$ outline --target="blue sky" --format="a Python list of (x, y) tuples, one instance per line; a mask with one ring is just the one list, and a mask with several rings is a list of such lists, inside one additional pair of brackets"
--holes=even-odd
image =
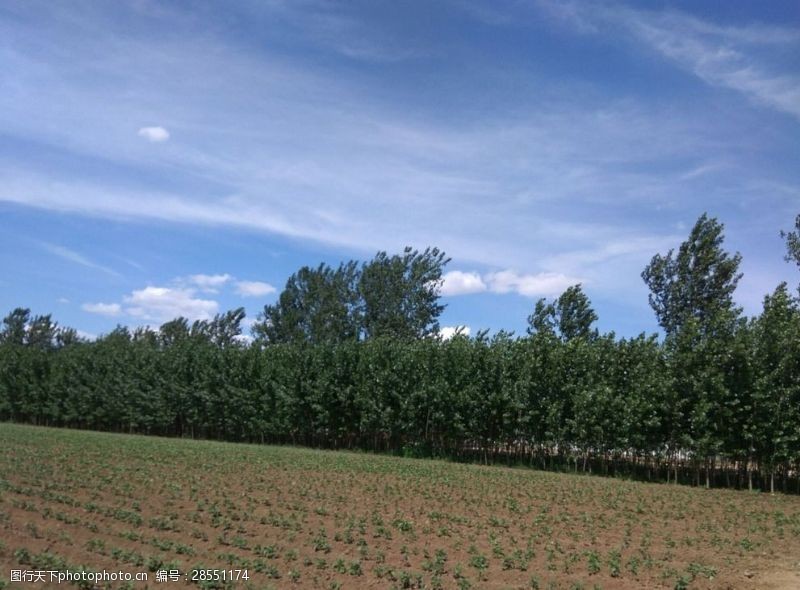
[(796, 2), (414, 2), (241, 1), (236, 3), (10, 1), (0, 7), (0, 308), (26, 306), (93, 335), (117, 325), (155, 325), (178, 314), (200, 319), (242, 304), (253, 318), (300, 265), (369, 258), (377, 251), (436, 245), (452, 256), (444, 286), (444, 325), (521, 331), (537, 297), (554, 297), (570, 284), (582, 282), (600, 317), (599, 328), (627, 336), (658, 329), (639, 273), (653, 255), (678, 245), (704, 210), (726, 224), (726, 246), (744, 257), (737, 299), (749, 315), (759, 313), (762, 297), (783, 280), (798, 284), (797, 270), (784, 262), (779, 229), (788, 229), (800, 210), (800, 8)]

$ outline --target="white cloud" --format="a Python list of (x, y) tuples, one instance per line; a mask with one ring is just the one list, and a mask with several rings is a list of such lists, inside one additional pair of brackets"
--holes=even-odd
[(58, 303), (63, 304), (69, 304), (70, 302), (70, 300), (64, 297), (59, 297), (57, 300)]
[(97, 334), (88, 332), (79, 329), (75, 331), (79, 337), (86, 340), (93, 341), (97, 339)]
[(543, 258), (540, 262), (544, 268), (551, 272), (593, 274), (605, 272), (605, 268), (612, 264), (646, 261), (655, 253), (664, 251), (685, 239), (682, 234), (673, 233), (668, 235), (652, 237), (634, 236), (609, 238), (594, 247), (561, 252), (555, 255)]
[(470, 335), (471, 330), (469, 326), (461, 325), (463, 326), (444, 326), (440, 328), (439, 333), (440, 337), (444, 340), (448, 340), (454, 336), (458, 333), (466, 336)]
[(619, 35), (620, 30), (644, 44), (710, 85), (724, 87), (737, 91), (762, 104), (800, 118), (800, 78), (793, 71), (777, 71), (765, 61), (765, 49), (777, 48), (775, 55), (797, 51), (800, 46), (800, 29), (796, 28), (753, 24), (737, 27), (720, 26), (679, 11), (652, 11), (631, 9), (620, 5), (598, 4), (591, 5), (540, 0), (539, 5), (551, 17), (571, 24), (577, 32), (594, 34), (605, 33)]
[(232, 277), (226, 273), (224, 274), (217, 274), (213, 275), (199, 274), (192, 275), (188, 277), (187, 282), (201, 289), (202, 291), (210, 293), (216, 293), (219, 287), (227, 283)]
[[(704, 26), (700, 21), (678, 14), (670, 14), (657, 18), (641, 13), (632, 12), (629, 18), (629, 26), (637, 36), (663, 55), (694, 74), (708, 84), (726, 87), (739, 92), (765, 105), (800, 118), (800, 78), (794, 75), (770, 73), (751, 56), (742, 40), (748, 38), (735, 29), (721, 29)], [(760, 43), (758, 39), (751, 36), (750, 42)]]
[(491, 291), (497, 293), (505, 293), (514, 292), (524, 296), (532, 297), (541, 296), (551, 296), (559, 294), (568, 287), (581, 281), (558, 273), (521, 274), (513, 270), (504, 270), (486, 275), (486, 280)]
[(498, 271), (487, 273), (482, 276), (476, 272), (450, 271), (443, 276), (444, 281), (440, 294), (447, 296), (453, 296), (473, 293), (490, 292), (500, 294), (515, 293), (529, 297), (558, 295), (571, 285), (581, 282), (581, 280), (558, 272), (542, 272), (534, 274), (524, 274), (511, 269)]
[(444, 296), (451, 296), (483, 292), (487, 290), (487, 287), (480, 275), (476, 272), (465, 272), (456, 270), (445, 273), (443, 277), (443, 283), (439, 293)]
[(704, 176), (725, 168), (725, 164), (720, 162), (714, 162), (710, 163), (706, 163), (696, 166), (680, 175), (679, 179), (683, 181), (693, 180), (693, 179)]
[(239, 334), (234, 336), (234, 339), (239, 342), (245, 345), (247, 345), (251, 344), (254, 340), (254, 339), (251, 335), (247, 334)]
[(116, 303), (85, 303), (80, 307), (86, 312), (112, 317), (120, 315), (122, 310), (120, 304)]
[[(439, 106), (410, 111), (362, 78), (356, 80), (267, 52), (256, 56), (214, 36), (191, 35), (175, 43), (136, 34), (140, 31), (90, 10), (73, 17), (55, 5), (45, 22), (0, 23), (0, 38), (9, 41), (0, 55), (0, 69), (14, 72), (14, 82), (0, 96), (0, 128), (43, 145), (59, 145), (76, 159), (105, 161), (142, 174), (127, 176), (88, 174), (79, 166), (59, 166), (44, 158), (0, 163), (0, 199), (49, 210), (109, 219), (157, 219), (172, 224), (228, 225), (326, 243), (358, 254), (398, 250), (407, 244), (440, 246), (467, 268), (517, 269), (514, 289), (530, 292), (544, 282), (521, 279), (525, 273), (545, 271), (584, 278), (602, 295), (612, 288), (635, 294), (635, 305), (647, 309), (646, 299), (629, 287), (642, 285), (638, 274), (657, 249), (604, 260), (602, 265), (590, 260), (612, 240), (663, 236), (676, 218), (692, 219), (698, 206), (733, 216), (740, 204), (759, 203), (765, 191), (751, 188), (759, 175), (787, 185), (797, 185), (793, 175), (759, 163), (791, 152), (792, 128), (757, 124), (758, 111), (738, 108), (739, 95), (725, 91), (722, 106), (676, 100), (669, 88), (656, 99), (629, 86), (622, 91), (568, 77), (552, 81), (525, 71), (471, 63), (462, 84), (481, 79), (481, 100), (508, 99), (479, 118), (458, 106), (471, 104), (470, 97), (452, 104), (437, 99), (453, 116), (443, 116)], [(660, 67), (676, 65), (691, 73), (698, 58), (722, 38), (756, 72), (787, 73), (787, 51), (776, 44), (747, 52), (751, 38), (769, 37), (791, 42), (794, 36), (686, 28), (687, 43), (699, 40), (700, 52), (676, 46), (674, 33), (684, 25), (662, 19), (658, 13), (608, 4), (559, 4), (567, 7), (560, 20), (584, 19), (575, 29), (625, 38), (635, 52), (665, 55)], [(180, 141), (155, 151), (144, 139), (131, 143), (132, 122), (158, 122), (180, 130)], [(778, 194), (775, 207), (759, 208), (763, 225), (796, 202), (796, 194)], [(710, 156), (726, 163), (726, 172), (711, 179), (697, 171)], [(174, 8), (175, 18), (162, 23), (178, 31), (186, 15)], [(723, 71), (712, 58), (699, 70), (707, 76)], [(81, 76), (85, 62), (97, 65), (90, 85)], [(39, 48), (30, 39), (41, 38), (41, 23), (52, 48)], [(778, 47), (784, 57), (768, 68), (771, 49)], [(543, 262), (570, 255), (573, 267)], [(498, 21), (524, 27), (518, 14)], [(541, 22), (529, 3), (518, 10)], [(731, 64), (736, 56), (721, 51), (719, 59)], [(76, 35), (79, 29), (103, 32), (97, 35)], [(69, 45), (69, 61), (56, 48)], [(494, 288), (510, 288), (508, 280), (498, 280)], [(114, 84), (124, 70), (128, 84)], [(676, 177), (686, 169), (693, 183)], [(269, 93), (248, 92), (255, 87), (271, 88)], [(182, 93), (173, 92), (176, 79), (181, 79)], [(200, 287), (185, 281), (172, 287)]]
[(136, 290), (124, 298), (126, 305), (125, 312), (134, 317), (142, 319), (158, 321), (166, 321), (181, 316), (193, 320), (199, 320), (210, 319), (218, 310), (219, 306), (216, 301), (194, 297), (196, 290), (187, 288), (174, 288), (150, 286), (143, 289)]
[(238, 281), (236, 284), (236, 292), (243, 297), (258, 297), (267, 295), (276, 292), (276, 288), (268, 283), (257, 281)]
[(98, 264), (81, 254), (64, 246), (53, 244), (41, 241), (40, 245), (51, 253), (63, 259), (80, 265), (89, 268), (101, 271), (107, 274), (118, 277), (122, 275), (119, 273), (105, 266)]
[(143, 127), (139, 129), (138, 134), (139, 136), (144, 138), (151, 142), (158, 143), (167, 141), (170, 137), (169, 132), (164, 128), (160, 126), (154, 126), (152, 127)]

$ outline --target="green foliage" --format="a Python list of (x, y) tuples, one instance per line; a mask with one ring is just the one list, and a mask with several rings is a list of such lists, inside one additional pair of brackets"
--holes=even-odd
[(422, 253), (407, 246), (402, 255), (389, 256), (384, 252), (378, 252), (371, 261), (363, 265), (358, 288), (364, 304), (363, 330), (366, 338), (388, 337), (398, 339), (421, 338), (438, 332), (438, 318), (445, 307), (438, 302), (443, 270), (449, 260), (438, 248), (426, 248)]
[[(786, 488), (800, 461), (800, 304), (785, 284), (765, 298), (763, 315), (749, 322), (741, 319), (732, 299), (740, 259), (722, 251), (722, 225), (702, 215), (678, 252), (655, 257), (643, 275), (652, 290), (651, 301), (667, 338), (601, 335), (592, 327), (597, 317), (579, 284), (569, 288), (553, 302), (537, 301), (527, 338), (504, 334), (434, 338), (441, 309), (437, 295), (446, 258), (437, 249), (407, 250), (400, 256), (379, 255), (360, 267), (355, 263), (298, 270), (275, 306), (267, 306), (255, 331), (261, 340), (248, 347), (239, 340), (244, 311), (240, 308), (194, 324), (179, 317), (156, 330), (118, 328), (94, 342), (80, 341), (75, 333), (23, 308), (12, 310), (0, 327), (0, 420), (89, 429), (224, 440), (299, 444), (489, 462), (508, 461), (556, 469), (661, 478), (680, 466), (682, 481), (703, 469), (709, 479), (713, 462), (728, 461), (761, 478), (760, 487), (773, 486), (776, 474)], [(142, 515), (121, 509), (110, 517), (141, 526)], [(398, 518), (391, 523), (409, 537), (417, 533), (411, 521)], [(317, 551), (330, 552), (323, 530), (313, 542)], [(381, 523), (372, 533), (391, 539), (393, 526)], [(288, 531), (297, 523), (266, 515)], [(214, 527), (226, 525), (221, 514), (212, 514)], [(448, 535), (448, 523), (436, 524), (440, 536)]]
[(407, 247), (401, 255), (390, 256), (385, 252), (378, 252), (373, 259), (360, 265), (355, 261), (340, 264), (336, 269), (321, 263), (317, 268), (303, 267), (289, 278), (276, 303), (265, 306), (252, 330), (259, 344), (299, 343), (329, 344), (384, 337), (398, 339), (421, 338), (438, 332), (438, 318), (445, 307), (438, 302), (443, 270), (449, 259), (436, 248), (429, 248), (422, 252)]
[(352, 261), (334, 269), (322, 263), (317, 268), (303, 267), (289, 278), (276, 303), (265, 307), (253, 329), (253, 333), (258, 341), (269, 344), (284, 343), (299, 343), (326, 344), (356, 340), (359, 336), (361, 317), (361, 306), (357, 289), (359, 274), (357, 263)]
[(702, 335), (715, 335), (717, 329), (733, 321), (739, 312), (733, 302), (733, 293), (741, 276), (738, 270), (742, 257), (738, 254), (731, 256), (722, 249), (724, 226), (715, 219), (703, 214), (697, 221), (691, 231), (688, 239), (681, 244), (677, 254), (671, 249), (666, 256), (656, 255), (642, 273), (642, 277), (651, 291), (649, 300), (661, 326), (670, 337), (692, 323)]
[(559, 335), (563, 340), (568, 341), (578, 338), (590, 339), (597, 336), (597, 331), (591, 327), (598, 318), (580, 284), (568, 288), (553, 303), (547, 303), (545, 299), (538, 299), (533, 313), (528, 319), (528, 334)]
[(790, 295), (786, 284), (782, 283), (772, 294), (765, 297), (763, 314), (754, 322), (754, 392), (750, 402), (755, 420), (750, 443), (757, 454), (765, 459), (767, 469), (772, 473), (779, 464), (800, 459), (800, 366), (800, 301)]
[(786, 248), (787, 250), (785, 258), (786, 262), (795, 262), (800, 270), (800, 214), (798, 214), (795, 220), (794, 230), (787, 232), (781, 231), (781, 235), (786, 241)]
[(666, 333), (666, 348), (671, 379), (667, 439), (668, 445), (674, 449), (686, 449), (691, 451), (697, 470), (700, 462), (724, 452), (731, 439), (730, 427), (735, 409), (734, 394), (738, 391), (731, 382), (730, 375), (737, 372), (731, 352), (735, 349), (737, 322), (740, 311), (733, 302), (733, 293), (741, 276), (738, 270), (741, 259), (739, 253), (731, 257), (723, 248), (723, 225), (704, 213), (693, 227), (687, 240), (681, 244), (676, 255), (671, 249), (666, 256), (656, 255), (641, 275), (651, 291), (649, 301)]

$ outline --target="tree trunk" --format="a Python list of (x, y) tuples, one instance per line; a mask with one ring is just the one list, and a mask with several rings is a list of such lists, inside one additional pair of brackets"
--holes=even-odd
[(782, 477), (782, 490), (784, 493), (788, 493), (788, 477), (789, 465), (788, 461), (784, 463)]

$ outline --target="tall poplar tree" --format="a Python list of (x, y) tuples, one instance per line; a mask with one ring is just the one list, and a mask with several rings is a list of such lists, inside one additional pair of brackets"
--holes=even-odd
[(370, 261), (363, 265), (359, 283), (359, 291), (364, 304), (363, 329), (365, 338), (388, 337), (405, 340), (424, 337), (439, 332), (438, 319), (445, 307), (439, 301), (439, 291), (442, 281), (443, 270), (450, 259), (437, 248), (426, 248), (423, 253), (406, 246), (402, 255), (389, 256), (386, 252), (380, 252)]
[(597, 337), (597, 331), (592, 325), (599, 319), (587, 296), (583, 291), (580, 283), (567, 288), (554, 302), (549, 303), (543, 298), (538, 300), (533, 313), (528, 318), (528, 334), (540, 333), (545, 334), (557, 334), (565, 341), (570, 341), (577, 338), (591, 339)]
[(318, 344), (351, 341), (358, 339), (361, 313), (357, 284), (359, 273), (357, 262), (351, 261), (334, 269), (324, 263), (315, 268), (305, 266), (291, 276), (275, 304), (265, 306), (253, 328), (253, 334), (258, 342), (269, 344), (282, 343), (307, 343)]
[(649, 301), (666, 335), (666, 347), (670, 364), (672, 385), (669, 403), (672, 427), (670, 444), (675, 451), (679, 447), (692, 450), (698, 479), (701, 459), (706, 460), (706, 486), (710, 485), (709, 462), (720, 453), (724, 442), (730, 439), (731, 417), (731, 391), (726, 380), (725, 361), (735, 333), (736, 323), (741, 311), (734, 303), (733, 294), (741, 275), (738, 270), (741, 259), (740, 254), (731, 255), (723, 249), (724, 227), (718, 220), (703, 213), (694, 225), (687, 240), (680, 245), (678, 251), (671, 250), (664, 256), (656, 254), (641, 275), (650, 290)]
[(733, 295), (741, 275), (738, 270), (741, 260), (741, 254), (730, 255), (722, 248), (724, 226), (714, 218), (710, 218), (704, 213), (696, 222), (687, 240), (682, 243), (676, 253), (671, 248), (666, 256), (656, 254), (642, 273), (642, 277), (650, 289), (649, 301), (656, 314), (658, 321), (669, 337), (691, 323), (706, 336), (712, 335), (715, 330), (732, 326), (740, 311), (734, 304)]
[(784, 259), (788, 262), (795, 262), (800, 270), (800, 215), (799, 213), (795, 220), (795, 230), (787, 232), (783, 231), (782, 230), (781, 235), (786, 241), (787, 252)]
[(755, 433), (756, 449), (770, 477), (770, 491), (775, 489), (775, 473), (782, 464), (787, 471), (789, 461), (800, 457), (800, 349), (800, 302), (790, 294), (786, 283), (781, 283), (772, 295), (765, 296), (763, 313), (755, 322), (756, 342), (755, 350), (757, 374), (755, 385), (755, 396), (754, 410), (757, 429)]

